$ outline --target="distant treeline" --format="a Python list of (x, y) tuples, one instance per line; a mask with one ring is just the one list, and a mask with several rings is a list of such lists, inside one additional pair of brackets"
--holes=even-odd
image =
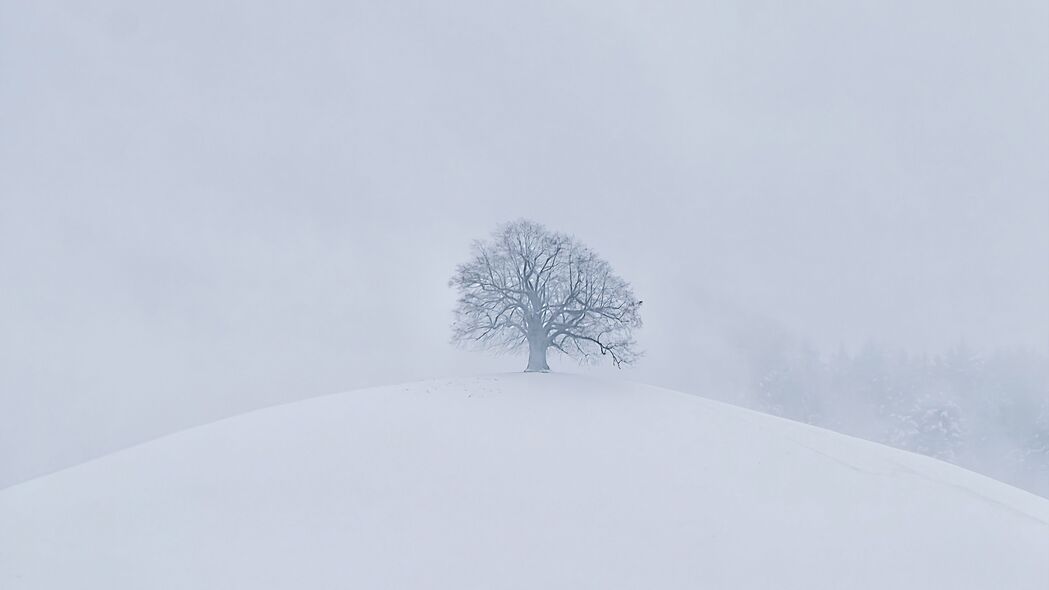
[(842, 350), (826, 356), (806, 346), (778, 344), (752, 356), (753, 381), (749, 401), (756, 409), (948, 461), (1049, 497), (1049, 359), (1040, 354), (1017, 350), (997, 350), (982, 354), (960, 345), (943, 354), (917, 355), (887, 351), (870, 344), (853, 353)]

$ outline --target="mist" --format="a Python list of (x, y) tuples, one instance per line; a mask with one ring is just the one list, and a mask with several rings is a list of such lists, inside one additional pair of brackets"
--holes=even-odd
[[(1045, 3), (869, 2), (784, 6), (762, 2), (546, 2), (525, 4), (393, 2), (226, 3), (42, 2), (0, 4), (0, 488), (170, 432), (264, 406), (372, 385), (522, 370), (523, 358), (458, 350), (449, 340), (454, 295), (447, 282), (471, 246), (501, 222), (527, 217), (575, 236), (606, 258), (644, 301), (641, 362), (621, 371), (552, 358), (553, 370), (605, 374), (757, 407), (756, 393), (770, 341), (809, 347), (824, 358), (869, 347), (911, 355), (944, 355), (963, 346), (979, 358), (1020, 350), (1029, 374), (1045, 375), (1049, 350), (1049, 9)], [(1038, 377), (1023, 399), (1049, 400), (1046, 380)]]

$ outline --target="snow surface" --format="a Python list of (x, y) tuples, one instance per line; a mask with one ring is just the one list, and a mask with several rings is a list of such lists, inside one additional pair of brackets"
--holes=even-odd
[(555, 374), (517, 374), (421, 383), (357, 391), (264, 409), (185, 431), (0, 491), (0, 588), (200, 589), (335, 588), (634, 588), (638, 589), (711, 588), (975, 588), (1049, 589), (1049, 501), (948, 464), (789, 421), (650, 386)]

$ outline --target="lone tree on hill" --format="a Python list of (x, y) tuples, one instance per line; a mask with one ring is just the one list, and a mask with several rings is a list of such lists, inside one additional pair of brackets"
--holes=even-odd
[(586, 363), (597, 354), (608, 355), (617, 368), (639, 357), (631, 331), (641, 326), (639, 311), (641, 302), (636, 299), (628, 283), (614, 273), (608, 263), (570, 236), (553, 232), (539, 224), (524, 219), (501, 226), (488, 241), (475, 241), (471, 260), (458, 267), (449, 284), (458, 290), (459, 298), (453, 324), (454, 342), (502, 351), (515, 351), (528, 344), (529, 357), (526, 371), (548, 372), (547, 353), (550, 347)]

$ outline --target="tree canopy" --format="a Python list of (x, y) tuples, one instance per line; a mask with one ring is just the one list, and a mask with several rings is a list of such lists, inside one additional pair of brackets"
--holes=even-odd
[(460, 292), (453, 325), (453, 340), (460, 344), (504, 351), (515, 351), (528, 346), (529, 356), (527, 371), (548, 371), (547, 352), (550, 348), (585, 362), (604, 355), (618, 367), (636, 360), (639, 355), (632, 332), (641, 325), (639, 310), (641, 303), (634, 295), (629, 284), (613, 272), (609, 264), (569, 235), (550, 231), (542, 225), (528, 220), (520, 220), (502, 225), (487, 241), (473, 243), (471, 259), (458, 267), (449, 284)]

